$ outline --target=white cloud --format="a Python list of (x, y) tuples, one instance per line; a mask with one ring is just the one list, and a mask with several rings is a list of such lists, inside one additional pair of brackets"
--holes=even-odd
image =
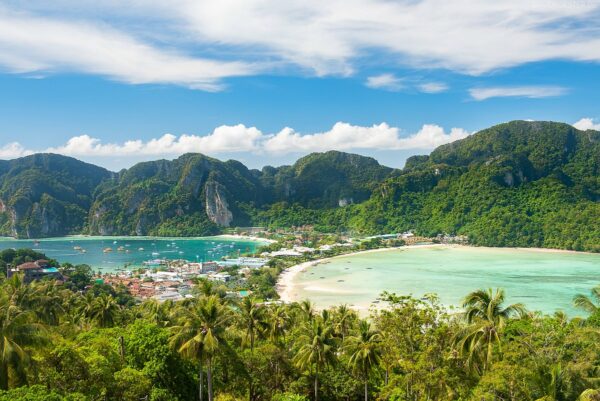
[(590, 118), (583, 118), (572, 124), (576, 129), (583, 130), (583, 131), (588, 130), (593, 130), (600, 131), (600, 122), (596, 123), (595, 124), (594, 119)]
[[(195, 0), (175, 0), (159, 2), (152, 0), (109, 0), (101, 2), (88, 0), (32, 0), (27, 2), (7, 0), (0, 19), (0, 64), (14, 72), (42, 72), (70, 71), (98, 74), (131, 83), (148, 82), (172, 83), (207, 89), (219, 89), (219, 78), (264, 72), (264, 68), (280, 71), (286, 66), (298, 66), (319, 75), (332, 74), (349, 75), (367, 59), (370, 66), (407, 65), (418, 68), (444, 68), (468, 74), (480, 74), (499, 69), (545, 60), (600, 61), (600, 30), (594, 29), (600, 10), (600, 2), (590, 1), (457, 0), (453, 1), (433, 0), (401, 1), (375, 0), (244, 0), (199, 1)], [(201, 54), (205, 50), (233, 61), (217, 61), (189, 55)]]
[(8, 159), (20, 157), (25, 156), (32, 153), (31, 151), (27, 151), (22, 145), (16, 142), (12, 142), (0, 147), (0, 159)]
[(367, 87), (375, 89), (382, 89), (392, 91), (397, 91), (402, 89), (403, 85), (401, 79), (392, 74), (379, 74), (381, 75), (372, 76), (368, 77), (365, 83)]
[(328, 131), (309, 134), (302, 134), (288, 127), (274, 134), (265, 134), (255, 127), (247, 127), (241, 124), (233, 126), (220, 126), (208, 135), (185, 135), (177, 136), (169, 134), (148, 141), (130, 140), (120, 143), (104, 143), (99, 139), (84, 135), (73, 137), (61, 146), (35, 150), (27, 149), (17, 142), (0, 147), (0, 158), (14, 158), (37, 152), (48, 152), (83, 158), (147, 157), (175, 156), (190, 152), (197, 152), (211, 155), (220, 154), (245, 153), (279, 155), (291, 153), (333, 150), (387, 150), (432, 149), (442, 144), (461, 139), (470, 134), (461, 128), (453, 128), (447, 133), (441, 126), (426, 124), (417, 132), (407, 136), (401, 134), (400, 129), (383, 123), (367, 127), (338, 122)]
[(438, 82), (427, 82), (429, 83), (425, 83), (418, 85), (418, 89), (422, 92), (429, 93), (440, 93), (448, 90), (449, 89), (448, 85)]
[(212, 91), (221, 89), (220, 79), (228, 77), (252, 74), (258, 71), (258, 67), (250, 63), (240, 62), (218, 61), (205, 58), (187, 56), (178, 51), (162, 49), (136, 39), (132, 35), (125, 33), (101, 23), (77, 22), (31, 16), (27, 14), (11, 12), (0, 7), (0, 65), (10, 72), (35, 75), (63, 71), (96, 74), (120, 81), (135, 84), (154, 83), (183, 85), (195, 89)]
[(469, 92), (472, 98), (478, 101), (496, 97), (515, 97), (538, 98), (561, 96), (567, 92), (566, 88), (555, 86), (509, 86), (505, 87), (495, 87), (475, 88), (471, 88)]

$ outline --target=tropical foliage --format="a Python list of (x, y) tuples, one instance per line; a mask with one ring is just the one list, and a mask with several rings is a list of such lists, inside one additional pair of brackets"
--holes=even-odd
[[(508, 305), (503, 290), (478, 290), (466, 295), (461, 313), (448, 314), (433, 295), (418, 299), (386, 293), (381, 296), (385, 306), (362, 319), (347, 305), (319, 311), (308, 301), (287, 305), (267, 302), (251, 297), (236, 299), (203, 282), (195, 298), (161, 304), (150, 300), (137, 305), (98, 284), (88, 283), (83, 290), (49, 281), (24, 284), (17, 275), (0, 283), (0, 400), (142, 400), (272, 400), (283, 401), (330, 400), (473, 400), (595, 400), (598, 395), (600, 356), (600, 326), (594, 318), (570, 320), (563, 314), (548, 316), (527, 312), (522, 305)], [(576, 297), (575, 304), (589, 310), (589, 304)]]

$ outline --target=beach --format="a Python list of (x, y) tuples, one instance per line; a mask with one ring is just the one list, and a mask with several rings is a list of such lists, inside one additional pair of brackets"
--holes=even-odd
[(297, 301), (299, 300), (295, 298), (294, 280), (297, 275), (310, 267), (318, 265), (338, 258), (373, 253), (394, 251), (413, 248), (435, 247), (446, 246), (441, 244), (425, 244), (423, 245), (413, 245), (397, 247), (372, 249), (348, 253), (306, 262), (289, 267), (280, 274), (277, 281), (276, 288), (281, 300), (287, 303)]
[(277, 285), (278, 293), (283, 301), (288, 302), (310, 299), (319, 310), (335, 305), (346, 304), (365, 315), (370, 308), (381, 306), (379, 298), (383, 291), (420, 298), (430, 293), (438, 294), (441, 304), (449, 308), (460, 306), (463, 298), (468, 292), (482, 288), (503, 288), (507, 295), (507, 302), (521, 302), (536, 310), (548, 313), (560, 310), (573, 315), (579, 313), (572, 303), (573, 297), (579, 293), (588, 293), (600, 280), (600, 254), (536, 248), (502, 248), (433, 244), (377, 249), (350, 253), (303, 263), (288, 268), (280, 275)]
[[(276, 243), (277, 241), (275, 240), (263, 238), (255, 236), (244, 235), (230, 234), (222, 234), (220, 235), (214, 236), (213, 238), (225, 239), (230, 240), (240, 240), (251, 241), (267, 243)], [(206, 237), (209, 238), (211, 237)]]

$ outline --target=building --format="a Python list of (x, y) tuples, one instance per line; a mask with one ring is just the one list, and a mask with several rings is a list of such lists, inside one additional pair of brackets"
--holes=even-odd
[(41, 259), (34, 262), (27, 262), (17, 266), (16, 268), (8, 269), (7, 275), (9, 279), (15, 274), (23, 274), (23, 278), (24, 282), (29, 283), (36, 280), (47, 279), (64, 280), (64, 278), (57, 268), (49, 265), (49, 261)]
[(215, 262), (204, 262), (202, 263), (201, 264), (201, 272), (205, 274), (208, 273), (217, 271), (219, 269), (219, 265)]

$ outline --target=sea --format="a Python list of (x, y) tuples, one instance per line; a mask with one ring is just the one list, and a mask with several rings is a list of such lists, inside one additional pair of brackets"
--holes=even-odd
[(74, 264), (89, 264), (93, 270), (107, 273), (138, 268), (143, 266), (143, 262), (158, 259), (182, 259), (194, 262), (216, 261), (226, 257), (236, 257), (243, 253), (253, 252), (264, 243), (259, 241), (236, 239), (224, 237), (173, 238), (155, 237), (113, 237), (74, 236), (34, 240), (17, 240), (9, 238), (0, 239), (0, 251), (9, 248), (31, 248), (61, 262), (68, 262)]
[(337, 257), (321, 263), (298, 274), (292, 279), (292, 300), (310, 299), (320, 308), (346, 304), (364, 312), (379, 305), (378, 298), (383, 291), (420, 298), (427, 294), (436, 293), (442, 305), (450, 309), (461, 306), (462, 300), (468, 293), (481, 288), (504, 288), (508, 303), (524, 303), (529, 310), (550, 313), (562, 311), (571, 316), (586, 315), (572, 305), (573, 296), (580, 293), (589, 294), (593, 287), (600, 284), (600, 254), (596, 254), (527, 249), (487, 248), (460, 246), (425, 246), (387, 250)]

